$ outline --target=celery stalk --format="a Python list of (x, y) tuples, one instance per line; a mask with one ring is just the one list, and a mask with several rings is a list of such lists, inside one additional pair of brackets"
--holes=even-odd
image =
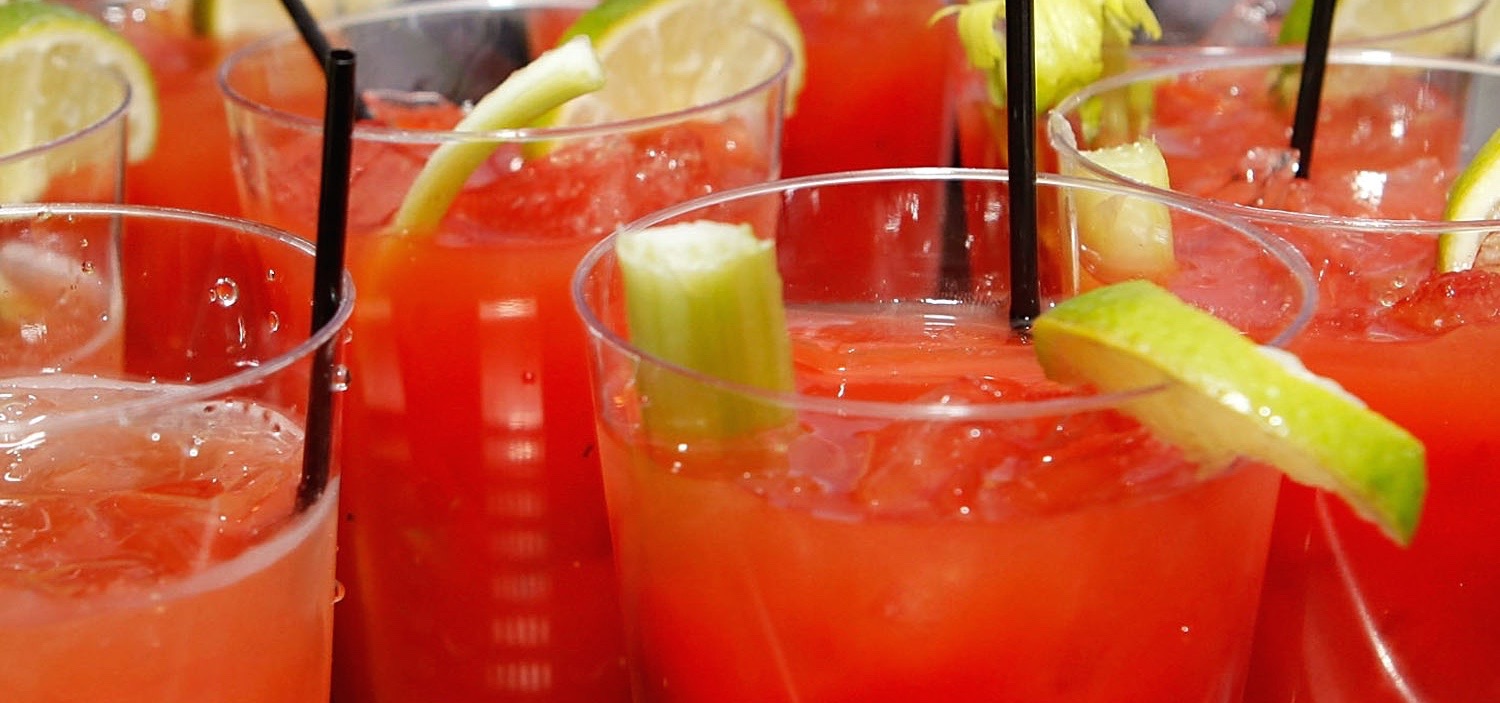
[[(515, 71), (503, 82), (480, 100), (454, 128), (456, 132), (476, 132), (523, 128), (573, 98), (600, 89), (604, 83), (603, 68), (588, 38), (579, 37), (540, 55), (529, 64)], [(393, 227), (400, 232), (432, 230), (440, 222), (470, 176), (499, 146), (494, 140), (448, 141), (434, 151), (416, 178), (393, 219)]]
[[(775, 392), (793, 389), (793, 367), (773, 241), (758, 239), (749, 225), (701, 221), (656, 227), (620, 236), (616, 249), (623, 276), (626, 309), (632, 342), (641, 350), (660, 359), (720, 379)], [(732, 437), (785, 424), (793, 418), (791, 410), (782, 405), (717, 388), (653, 364), (645, 364), (637, 374), (637, 389), (642, 398), (642, 417), (649, 431), (699, 437)]]

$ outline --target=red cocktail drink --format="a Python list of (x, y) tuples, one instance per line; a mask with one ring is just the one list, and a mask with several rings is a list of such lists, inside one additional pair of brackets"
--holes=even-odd
[[(947, 3), (943, 0), (789, 0), (788, 4), (803, 31), (806, 53), (806, 84), (786, 122), (782, 175), (799, 176), (857, 169), (951, 165), (954, 136), (953, 79), (958, 46), (953, 32), (928, 26), (930, 18)], [(827, 236), (789, 243), (782, 255), (826, 263), (806, 268), (809, 278), (796, 283), (805, 290), (820, 289), (831, 295), (841, 294), (845, 285), (861, 286), (873, 275), (886, 275), (888, 293), (900, 297), (921, 297), (935, 290), (942, 247), (940, 226), (930, 217), (927, 226), (914, 227), (904, 194), (888, 193), (888, 200), (860, 208), (867, 220), (829, 231)], [(902, 225), (881, 229), (880, 221), (907, 220)], [(848, 272), (857, 263), (875, 268)]]
[[(1199, 480), (1201, 467), (1121, 412), (1122, 400), (1048, 382), (1029, 347), (1013, 334), (995, 300), (970, 296), (891, 302), (874, 279), (863, 293), (835, 300), (784, 289), (796, 374), (795, 393), (757, 391), (667, 364), (627, 342), (620, 275), (611, 241), (585, 258), (574, 285), (593, 343), (601, 455), (623, 591), (636, 700), (647, 702), (1001, 700), (1032, 701), (1218, 701), (1232, 698), (1242, 685), (1279, 476), (1273, 469), (1244, 462), (1212, 479)], [(1174, 290), (1234, 321), (1259, 339), (1290, 336), (1312, 304), (1293, 256), (1235, 226), (1182, 211), (1172, 217), (1183, 265), (1169, 283)], [(827, 206), (829, 190), (851, 189), (844, 207), (882, 189), (943, 194), (954, 177), (968, 193), (993, 193), (1007, 175), (886, 171), (772, 183), (683, 204), (621, 230), (741, 215), (781, 243), (817, 233), (848, 213)], [(664, 378), (724, 403), (756, 403), (785, 409), (796, 421), (742, 434), (710, 437), (645, 420), (666, 401), (643, 388)], [(1045, 176), (1038, 189), (1049, 197), (1090, 185)], [(1209, 251), (1238, 261), (1229, 276), (1196, 263)], [(1241, 294), (1281, 307), (1243, 305)], [(781, 270), (802, 264), (782, 257)]]
[[(8, 702), (37, 703), (56, 701), (315, 703), (328, 700), (331, 652), (337, 476), (318, 493), (299, 493), (306, 452), (318, 438), (305, 436), (314, 351), (340, 333), (353, 305), (347, 299), (332, 322), (308, 339), (313, 258), (310, 246), (292, 235), (244, 222), (173, 211), (72, 206), (0, 207), (0, 249), (82, 241), (107, 242), (124, 226), (140, 251), (195, 249), (202, 254), (203, 279), (115, 265), (113, 248), (99, 244), (55, 250), (86, 272), (77, 285), (109, 293), (109, 318), (146, 316), (173, 342), (139, 350), (123, 341), (123, 363), (71, 366), (64, 357), (23, 370), (12, 360), (0, 385), (0, 429), (9, 448), (7, 478), (0, 490), (0, 660), (0, 685)], [(157, 304), (174, 298), (195, 300), (199, 315), (178, 317)], [(221, 261), (211, 245), (223, 242), (249, 257)], [(0, 347), (31, 346), (26, 335), (6, 334)]]
[[(350, 265), (363, 296), (352, 325), (351, 386), (344, 423), (345, 474), (339, 574), (349, 593), (339, 608), (334, 695), (350, 701), (622, 701), (628, 699), (617, 590), (589, 398), (582, 331), (568, 300), (567, 278), (587, 248), (625, 221), (688, 197), (767, 179), (775, 173), (784, 67), (750, 85), (725, 85), (721, 98), (680, 113), (591, 127), (487, 133), (454, 132), (461, 96), (421, 93), (423, 87), (468, 84), (481, 94), (534, 54), (548, 48), (587, 4), (553, 2), (508, 9), (474, 4), (411, 8), (329, 25), (361, 55), (360, 79), (376, 118), (356, 128), (350, 219)], [(247, 214), (309, 232), (316, 206), (321, 78), (302, 47), (289, 37), (251, 46), (233, 59), (225, 75), (232, 125), (245, 138), (240, 152)], [(403, 231), (391, 218), (429, 155), (442, 143), (482, 141), (495, 148), (432, 231)], [(492, 60), (461, 77), (444, 57), (483, 49)], [(418, 57), (434, 36), (448, 42), (429, 65)]]
[(957, 49), (955, 34), (928, 26), (932, 16), (948, 3), (943, 0), (787, 0), (804, 34), (807, 63), (805, 88), (796, 101), (796, 111), (787, 119), (783, 171), (788, 177), (867, 168), (949, 165), (953, 127), (951, 82)]
[(183, 208), (229, 215), (240, 214), (222, 101), (215, 87), (215, 72), (237, 42), (209, 35), (194, 28), (191, 0), (150, 1), (146, 0), (75, 0), (74, 4), (103, 18), (136, 46), (150, 64), (156, 84), (159, 113), (159, 137), (151, 157), (127, 168), (125, 201), (130, 203)]
[[(1500, 273), (1482, 268), (1440, 274), (1437, 243), (1441, 232), (1488, 232), (1495, 222), (1442, 223), (1449, 186), (1465, 160), (1498, 123), (1481, 103), (1500, 86), (1500, 73), (1485, 65), (1335, 51), (1323, 100), (1309, 179), (1293, 179), (1285, 75), (1299, 60), (1291, 55), (1235, 59), (1121, 77), (1099, 90), (1142, 81), (1157, 81), (1151, 131), (1170, 163), (1173, 188), (1225, 204), (1284, 237), (1300, 250), (1319, 275), (1321, 299), (1318, 316), (1293, 346), (1311, 370), (1329, 376), (1425, 441), (1431, 483), (1421, 524), (1410, 547), (1400, 548), (1324, 494), (1290, 485), (1282, 493), (1247, 700), (1280, 703), (1292, 701), (1474, 701), (1500, 696), (1500, 677), (1490, 664), (1499, 656), (1500, 541), (1490, 494), (1499, 460), (1491, 428), (1500, 418), (1482, 386), (1487, 352), (1500, 342)], [(1061, 105), (1054, 135), (1081, 135), (1064, 122), (1090, 94)], [(1078, 153), (1058, 139), (1066, 159)]]

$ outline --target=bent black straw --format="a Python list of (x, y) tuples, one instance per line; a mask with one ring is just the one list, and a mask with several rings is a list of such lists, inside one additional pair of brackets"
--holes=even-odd
[[(327, 90), (323, 134), (323, 147), (312, 307), (312, 330), (314, 334), (332, 320), (343, 299), (344, 257), (350, 166), (355, 109), (355, 54), (347, 49), (330, 50), (325, 67)], [(343, 342), (336, 334), (316, 351), (310, 382), (302, 475), (297, 494), (298, 509), (312, 505), (323, 492), (329, 480), (332, 446), (333, 418), (333, 390), (337, 346)]]
[(1035, 118), (1036, 117), (1033, 0), (1006, 0), (1007, 103), (1008, 119), (1009, 187), (1011, 213), (1009, 222), (1011, 294), (1009, 316), (1011, 328), (1022, 332), (1028, 331), (1040, 310), (1036, 191)]
[[(331, 44), (319, 27), (315, 18), (301, 0), (281, 0), (281, 3), (292, 20), (301, 38), (312, 53), (319, 65), (324, 67), (326, 79), (332, 50)], [(372, 115), (367, 105), (356, 96), (356, 113), (359, 119), (369, 119)]]
[(1295, 176), (1304, 179), (1309, 178), (1315, 132), (1330, 43), (1335, 4), (1335, 0), (1314, 0), (1310, 19), (1294, 118), (1291, 147), (1298, 152), (1298, 164)]

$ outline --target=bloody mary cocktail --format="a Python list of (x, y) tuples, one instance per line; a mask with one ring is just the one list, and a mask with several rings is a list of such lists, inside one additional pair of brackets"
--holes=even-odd
[[(1429, 457), (1430, 487), (1421, 523), (1409, 548), (1398, 547), (1326, 495), (1291, 485), (1281, 495), (1247, 700), (1269, 703), (1348, 701), (1475, 701), (1500, 696), (1500, 676), (1491, 665), (1499, 655), (1500, 547), (1492, 495), (1500, 458), (1491, 428), (1500, 418), (1483, 385), (1488, 350), (1500, 343), (1500, 273), (1482, 268), (1438, 273), (1438, 237), (1445, 231), (1492, 231), (1495, 222), (1442, 222), (1448, 187), (1466, 160), (1500, 122), (1483, 102), (1500, 88), (1500, 73), (1488, 65), (1340, 50), (1332, 56), (1308, 179), (1293, 178), (1294, 155), (1287, 150), (1291, 119), (1278, 78), (1301, 59), (1290, 54), (1225, 60), (1119, 77), (1098, 90), (1152, 80), (1155, 106), (1150, 129), (1169, 162), (1174, 189), (1227, 205), (1292, 242), (1319, 274), (1320, 312), (1293, 347), (1313, 371), (1331, 377), (1424, 441)], [(1077, 106), (1092, 97), (1088, 90), (1061, 106), (1052, 126), (1064, 158), (1078, 158), (1064, 134), (1090, 149), (1086, 133), (1075, 130)]]
[[(1007, 701), (1218, 701), (1234, 699), (1242, 685), (1279, 476), (1273, 469), (1244, 462), (1212, 479), (1198, 479), (1201, 467), (1122, 412), (1124, 400), (1046, 381), (1030, 346), (1017, 339), (993, 301), (967, 296), (891, 301), (874, 278), (864, 293), (833, 301), (783, 288), (797, 381), (795, 393), (760, 391), (670, 366), (627, 342), (622, 284), (613, 242), (591, 252), (575, 278), (575, 295), (592, 337), (601, 455), (622, 586), (637, 702), (1002, 700)], [(1293, 335), (1310, 306), (1310, 280), (1291, 254), (1239, 227), (1171, 206), (1182, 265), (1167, 283), (1174, 291), (1224, 316), (1262, 340)], [(955, 177), (966, 185), (1006, 183), (1004, 172), (884, 172), (783, 181), (704, 198), (637, 222), (622, 231), (724, 216), (727, 203), (776, 244), (818, 232), (850, 214), (827, 206), (829, 190), (923, 192), (914, 183), (932, 181), (940, 200)], [(647, 421), (657, 409), (691, 396), (784, 409), (793, 421), (757, 431), (717, 436)], [(1239, 265), (1223, 277), (1197, 263), (1206, 252), (1235, 257)], [(1091, 188), (1085, 182), (1043, 176), (1040, 193)], [(654, 398), (646, 382), (695, 390)], [(782, 256), (780, 269), (803, 265)]]
[[(588, 127), (481, 133), (453, 132), (464, 96), (427, 92), (438, 86), (467, 86), (475, 97), (546, 48), (589, 4), (544, 2), (503, 9), (476, 3), (417, 6), (329, 25), (361, 55), (360, 80), (375, 118), (356, 127), (350, 220), (350, 264), (363, 296), (353, 326), (352, 380), (345, 417), (340, 579), (349, 591), (338, 612), (335, 696), (346, 701), (619, 701), (628, 700), (618, 600), (587, 383), (582, 332), (567, 298), (567, 277), (589, 246), (625, 221), (689, 197), (774, 176), (785, 65), (687, 111)], [(241, 137), (246, 214), (309, 233), (315, 211), (322, 87), (318, 69), (292, 37), (255, 44), (231, 60), (225, 76), (232, 126)], [(441, 143), (484, 142), (495, 147), (433, 231), (402, 231), (391, 226), (392, 215), (428, 157)], [(491, 60), (456, 68), (446, 57), (481, 52)], [(756, 32), (784, 61), (790, 56), (778, 40)]]
[(73, 4), (102, 18), (134, 44), (150, 63), (158, 92), (160, 135), (152, 155), (144, 161), (131, 164), (127, 169), (125, 201), (130, 203), (183, 208), (232, 215), (239, 214), (235, 182), (230, 160), (229, 137), (224, 125), (222, 102), (214, 86), (215, 71), (233, 45), (230, 41), (196, 32), (192, 25), (192, 0), (157, 2), (146, 0), (71, 0)]
[[(952, 83), (958, 48), (953, 33), (929, 28), (929, 19), (946, 4), (945, 0), (787, 0), (787, 4), (801, 27), (806, 49), (806, 83), (786, 121), (782, 174), (790, 177), (858, 169), (951, 165), (954, 133)], [(865, 208), (869, 221), (829, 232), (828, 236), (789, 244), (783, 256), (824, 261), (829, 265), (804, 270), (825, 272), (796, 283), (805, 290), (820, 289), (837, 296), (845, 284), (858, 285), (871, 274), (882, 273), (888, 277), (887, 289), (893, 296), (922, 296), (935, 289), (941, 249), (941, 232), (936, 226), (916, 227), (910, 222), (884, 231), (874, 225), (883, 219), (910, 220), (902, 194), (890, 193), (887, 201)], [(877, 269), (842, 273), (855, 262), (872, 265)], [(875, 257), (876, 252), (901, 252), (901, 256)]]
[[(336, 478), (298, 509), (313, 351), (339, 333), (351, 310), (349, 301), (311, 340), (307, 336), (313, 259), (310, 246), (290, 235), (244, 222), (144, 209), (41, 206), (0, 208), (0, 246), (78, 239), (106, 241), (123, 226), (140, 250), (198, 248), (212, 277), (192, 279), (114, 265), (110, 246), (84, 247), (80, 267), (101, 280), (117, 304), (111, 316), (153, 316), (161, 333), (181, 343), (138, 353), (126, 339), (121, 363), (58, 371), (41, 364), (25, 371), (9, 366), (0, 382), (0, 430), (8, 446), (7, 478), (0, 490), (0, 661), (0, 685), (8, 702), (33, 703), (56, 701), (314, 703), (327, 700), (331, 654)], [(196, 300), (201, 314), (185, 318), (161, 314), (156, 302), (174, 298)], [(217, 260), (210, 245), (223, 240), (254, 259)], [(26, 344), (25, 336), (7, 334), (0, 346)], [(238, 326), (208, 324), (235, 316)], [(238, 362), (223, 370), (228, 354)]]
[(786, 0), (805, 38), (807, 66), (805, 88), (796, 101), (796, 111), (787, 118), (783, 170), (788, 177), (866, 168), (949, 165), (953, 132), (951, 83), (958, 44), (952, 32), (931, 29), (928, 24), (933, 14), (949, 3), (944, 0)]
[[(156, 82), (161, 135), (150, 157), (127, 167), (126, 203), (183, 208), (235, 216), (240, 209), (222, 98), (215, 83), (218, 69), (231, 52), (266, 32), (265, 26), (289, 30), (293, 25), (278, 3), (259, 3), (251, 10), (245, 0), (65, 0), (84, 11), (94, 13), (133, 43), (149, 62)], [(305, 3), (316, 16), (321, 17), (380, 3), (384, 0), (328, 0)], [(216, 3), (247, 5), (245, 10), (220, 9)], [(282, 16), (279, 23), (263, 15), (270, 13)]]

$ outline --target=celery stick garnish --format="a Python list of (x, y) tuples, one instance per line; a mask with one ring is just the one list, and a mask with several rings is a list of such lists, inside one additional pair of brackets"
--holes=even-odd
[[(791, 352), (773, 241), (758, 239), (749, 225), (699, 221), (656, 227), (620, 235), (616, 250), (623, 277), (628, 323), (632, 342), (645, 352), (663, 360), (723, 380), (773, 391), (790, 391), (793, 387)], [(785, 424), (793, 416), (785, 406), (708, 386), (701, 382), (647, 363), (637, 374), (637, 387), (643, 399), (642, 419), (651, 431), (665, 431), (673, 436), (730, 437)]]
[[(604, 84), (604, 70), (587, 37), (577, 37), (543, 54), (515, 72), (480, 100), (453, 130), (479, 132), (523, 128), (569, 100), (601, 88)], [(440, 222), (470, 176), (499, 147), (495, 140), (447, 141), (433, 152), (413, 183), (393, 220), (394, 229), (402, 232), (431, 230)]]
[[(1034, 36), (1037, 111), (1048, 110), (1069, 94), (1099, 79), (1106, 71), (1107, 46), (1129, 45), (1137, 29), (1156, 39), (1161, 33), (1160, 26), (1145, 0), (1049, 0), (1036, 3)], [(997, 25), (1005, 18), (1005, 0), (971, 0), (966, 4), (947, 7), (933, 15), (933, 21), (956, 13), (959, 37), (969, 63), (985, 74), (991, 100), (995, 105), (1004, 105), (1006, 90), (1006, 55)], [(1118, 70), (1120, 66), (1110, 65), (1109, 70)]]

